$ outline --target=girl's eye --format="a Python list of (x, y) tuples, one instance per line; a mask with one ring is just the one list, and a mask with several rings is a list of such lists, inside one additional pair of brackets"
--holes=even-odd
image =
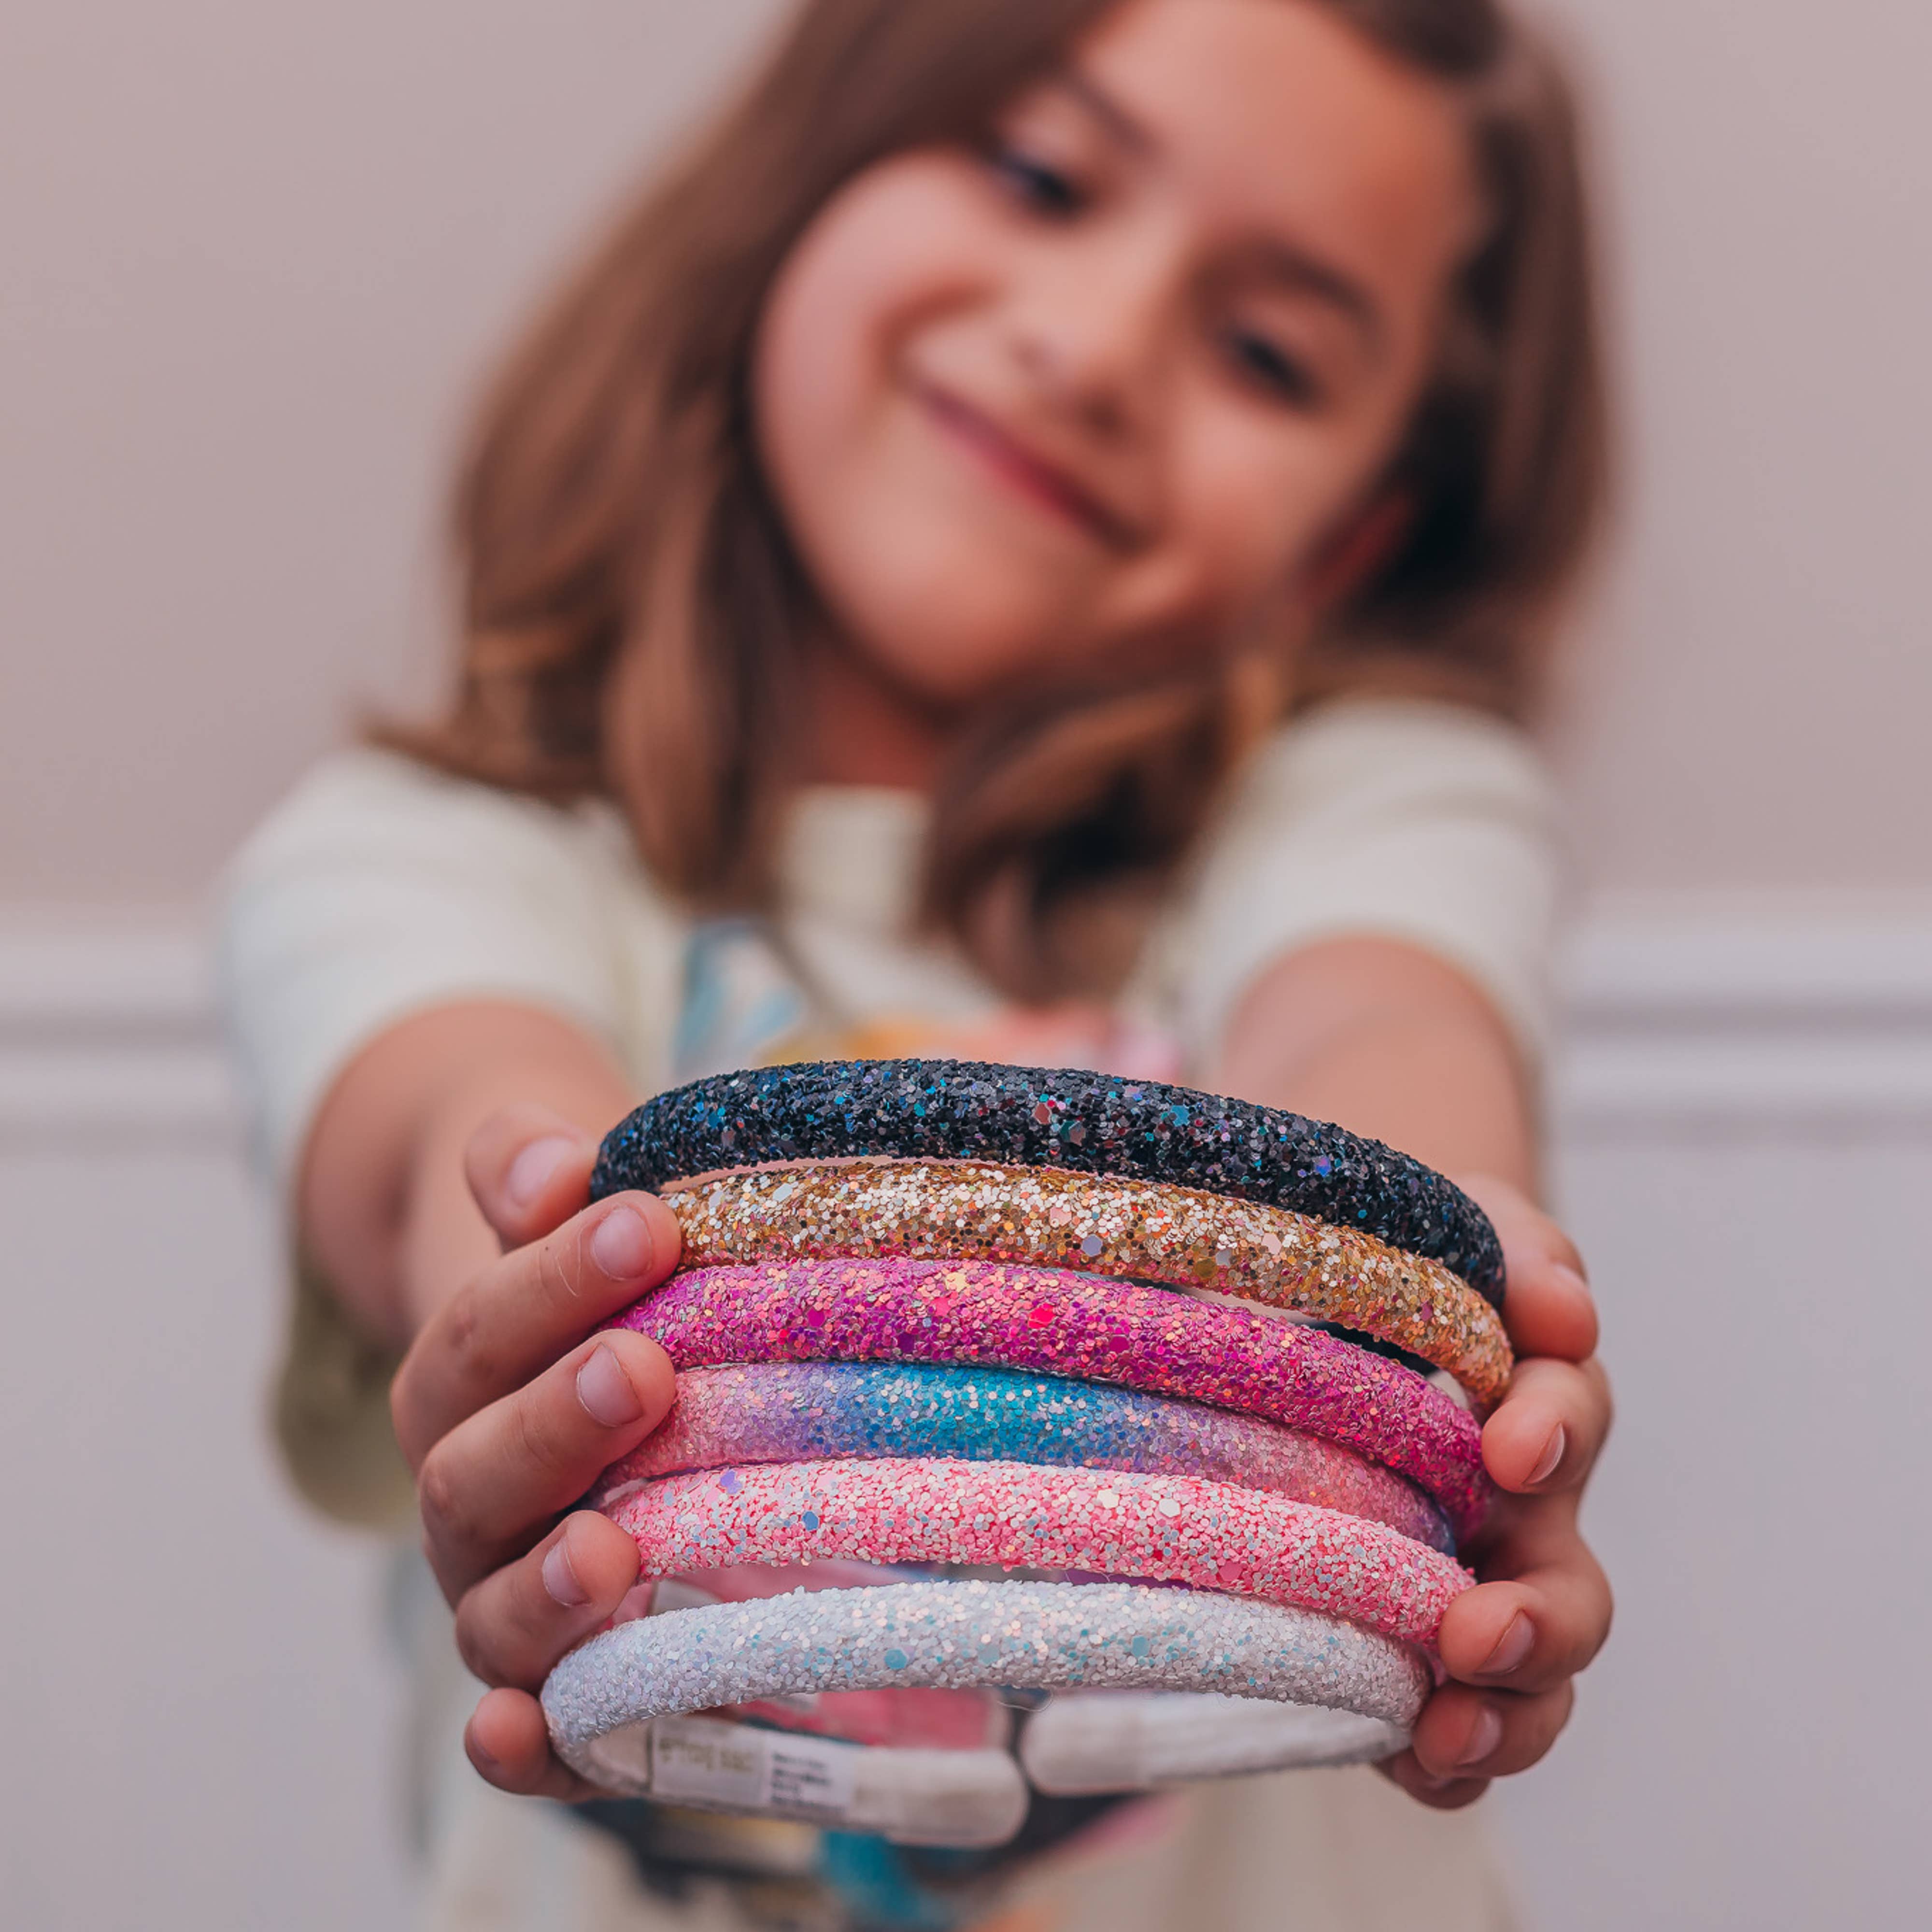
[(995, 148), (991, 158), (994, 170), (1024, 205), (1042, 214), (1062, 218), (1078, 213), (1084, 204), (1084, 197), (1077, 184), (1066, 173), (1012, 147)]
[(1313, 408), (1322, 400), (1319, 384), (1309, 368), (1267, 337), (1244, 330), (1231, 330), (1226, 339), (1227, 350), (1238, 372), (1246, 379), (1263, 387), (1280, 400), (1300, 409)]

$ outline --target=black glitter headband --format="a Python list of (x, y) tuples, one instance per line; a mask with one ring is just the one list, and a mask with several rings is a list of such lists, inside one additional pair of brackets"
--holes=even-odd
[(1500, 1307), (1505, 1279), (1501, 1246), (1490, 1220), (1462, 1191), (1410, 1157), (1328, 1123), (1178, 1086), (1072, 1070), (1044, 1070), (950, 1060), (804, 1063), (713, 1077), (661, 1094), (632, 1113), (604, 1138), (591, 1184), (593, 1199), (630, 1188), (656, 1191), (670, 1180), (781, 1160), (824, 1160), (877, 1156), (908, 1159), (963, 1159), (1116, 1174), (1202, 1189), (1363, 1229), (1394, 1246), (1442, 1262)]

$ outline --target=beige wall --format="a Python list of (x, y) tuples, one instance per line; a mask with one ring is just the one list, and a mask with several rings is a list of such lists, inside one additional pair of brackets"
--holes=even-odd
[(1637, 886), (1932, 885), (1932, 765), (1923, 754), (1932, 694), (1924, 556), (1932, 494), (1925, 459), (1932, 419), (1932, 226), (1924, 217), (1932, 152), (1923, 81), (1932, 66), (1932, 13), (1906, 0), (1565, 0), (1561, 10), (1592, 57), (1613, 215), (1630, 469), (1627, 522), (1559, 743), (1589, 866), (1605, 884)]
[(123, 0), (0, 1), (0, 899), (171, 898), (195, 892), (266, 803), (370, 699), (428, 692), (439, 645), (434, 519), (461, 400), (532, 292), (774, 7), (773, 0), (339, 0), (321, 8), (193, 0), (155, 8)]
[[(432, 0), (294, 8), (186, 0), (170, 7), (5, 0), (0, 121), (0, 900), (170, 899), (195, 892), (246, 825), (362, 700), (430, 690), (439, 631), (433, 518), (454, 424), (466, 388), (536, 284), (778, 0)], [(1932, 662), (1922, 641), (1924, 436), (1932, 418), (1932, 226), (1922, 218), (1932, 14), (1903, 0), (1568, 0), (1561, 9), (1598, 80), (1630, 412), (1631, 506), (1556, 742), (1589, 869), (1609, 886), (1932, 885), (1932, 762), (1922, 756)]]

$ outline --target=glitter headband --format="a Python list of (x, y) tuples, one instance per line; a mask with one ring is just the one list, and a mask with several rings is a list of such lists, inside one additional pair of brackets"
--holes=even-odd
[(1383, 1526), (1292, 1501), (1199, 1478), (998, 1462), (894, 1459), (750, 1466), (659, 1478), (607, 1505), (603, 1513), (637, 1540), (644, 1576), (746, 1564), (787, 1564), (830, 1558), (881, 1564), (942, 1563), (1085, 1571), (1187, 1586), (1334, 1615), (1424, 1648), (1432, 1647), (1444, 1610), (1474, 1580), (1454, 1560)]
[(661, 1094), (632, 1113), (605, 1138), (592, 1181), (593, 1198), (632, 1187), (658, 1192), (668, 1182), (776, 1162), (887, 1156), (908, 1159), (964, 1159), (1060, 1168), (1180, 1184), (1302, 1213), (1441, 1263), (1499, 1305), (1504, 1280), (1502, 1250), (1487, 1218), (1461, 1190), (1409, 1157), (1325, 1123), (1183, 1088), (1072, 1070), (1038, 1070), (959, 1061), (903, 1060), (812, 1063), (717, 1076)]
[[(1026, 1719), (1022, 1760), (1035, 1787), (1054, 1796), (1146, 1790), (1206, 1778), (1373, 1760), (1405, 1747), (1408, 1732), (1382, 1720), (1318, 1706), (1279, 1704), (1208, 1693), (1071, 1690), (1054, 1694)], [(1011, 1742), (1012, 1712), (1000, 1691), (898, 1688), (832, 1691), (721, 1707), (706, 1714), (873, 1747), (957, 1750), (999, 1748)], [(817, 1562), (808, 1568), (754, 1566), (684, 1575), (650, 1586), (653, 1616), (722, 1601), (765, 1600), (806, 1591), (870, 1587), (915, 1580), (914, 1569)]]
[(988, 1369), (808, 1362), (688, 1369), (677, 1377), (676, 1403), (664, 1424), (604, 1474), (585, 1501), (604, 1509), (652, 1478), (731, 1466), (842, 1458), (937, 1457), (974, 1461), (1016, 1461), (1202, 1477), (1333, 1509), (1379, 1523), (1448, 1553), (1454, 1545), (1442, 1512), (1410, 1482), (1336, 1444), (1252, 1417), (1094, 1384)]
[[(1015, 1714), (1010, 1688), (940, 1689), (894, 1687), (762, 1698), (706, 1710), (700, 1723), (674, 1715), (630, 1725), (587, 1745), (598, 1782), (686, 1805), (796, 1819), (914, 1842), (1000, 1843), (1018, 1821), (1010, 1759)], [(1025, 1716), (1018, 1756), (1029, 1782), (1048, 1796), (1079, 1796), (1144, 1791), (1205, 1778), (1376, 1760), (1405, 1747), (1406, 1727), (1324, 1706), (1280, 1704), (1210, 1693), (1077, 1690), (1019, 1694), (1042, 1702)], [(849, 1589), (915, 1580), (913, 1571), (829, 1562), (802, 1570), (759, 1566), (706, 1572), (657, 1583), (648, 1613), (656, 1617), (720, 1601), (766, 1601), (803, 1592)]]
[(659, 1342), (676, 1368), (775, 1361), (976, 1364), (1118, 1385), (1256, 1415), (1352, 1449), (1411, 1479), (1442, 1505), (1460, 1540), (1480, 1527), (1494, 1491), (1481, 1462), (1480, 1432), (1474, 1418), (1413, 1371), (1312, 1329), (1260, 1313), (1154, 1288), (1004, 1264), (897, 1262), (802, 1262), (706, 1269), (677, 1276), (615, 1320)]
[(805, 1258), (975, 1259), (1021, 1262), (1212, 1292), (1340, 1324), (1405, 1349), (1454, 1376), (1483, 1412), (1494, 1406), (1508, 1384), (1514, 1360), (1500, 1319), (1491, 1306), (1440, 1264), (1414, 1257), (1360, 1232), (1196, 1189), (1057, 1170), (951, 1162), (868, 1162), (767, 1168), (668, 1188), (665, 1197), (682, 1224), (685, 1265)]
[(1122, 1584), (1075, 1585), (968, 1581), (902, 1584), (693, 1608), (627, 1623), (596, 1636), (560, 1661), (542, 1695), (551, 1739), (564, 1762), (607, 1788), (639, 1792), (640, 1740), (630, 1728), (662, 1717), (806, 1692), (893, 1688), (1110, 1688), (1220, 1692), (1354, 1712), (1408, 1730), (1432, 1681), (1419, 1653), (1368, 1630), (1324, 1616), (1236, 1599)]
[[(1008, 1748), (1013, 1738), (1015, 1712), (997, 1690), (896, 1689), (828, 1691), (721, 1707), (704, 1714), (871, 1747), (950, 1750)], [(727, 1602), (762, 1600), (804, 1592), (866, 1588), (927, 1579), (934, 1571), (829, 1560), (807, 1565), (744, 1565), (645, 1580), (628, 1594), (617, 1622)], [(1035, 1580), (1066, 1581), (1057, 1575)]]
[[(797, 1815), (800, 1785), (818, 1820), (901, 1838), (937, 1826), (962, 1844), (976, 1815), (992, 1838), (1002, 1782), (992, 1766), (964, 1760), (1004, 1753), (1013, 1732), (1010, 1691), (894, 1688), (758, 1700), (707, 1711), (706, 1718), (758, 1725), (758, 1731), (686, 1730), (684, 1718), (661, 1718), (592, 1744), (604, 1784), (614, 1778), (673, 1802), (731, 1802), (769, 1816)], [(1143, 1791), (1205, 1778), (1377, 1760), (1406, 1746), (1408, 1731), (1382, 1719), (1317, 1706), (1279, 1704), (1210, 1693), (1073, 1690), (1042, 1694), (1044, 1707), (1026, 1714), (1018, 1756), (1029, 1781), (1042, 1793), (1070, 1796)], [(847, 1588), (912, 1580), (913, 1572), (814, 1563), (799, 1584), (800, 1569), (715, 1571), (657, 1586), (653, 1616), (722, 1600), (767, 1600), (805, 1590)], [(712, 1590), (752, 1577), (758, 1586), (721, 1599)], [(869, 1747), (863, 1760), (843, 1758), (842, 1748)], [(813, 1737), (833, 1743), (830, 1754), (816, 1755)], [(770, 1738), (772, 1730), (794, 1733), (796, 1742)], [(827, 1820), (828, 1798), (840, 1815)]]

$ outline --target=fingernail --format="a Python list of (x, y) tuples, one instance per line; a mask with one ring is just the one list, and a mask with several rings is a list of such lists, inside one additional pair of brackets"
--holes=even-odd
[(1526, 1480), (1526, 1487), (1534, 1487), (1547, 1480), (1555, 1472), (1562, 1460), (1567, 1446), (1567, 1430), (1559, 1424), (1552, 1432), (1541, 1455)]
[(535, 1202), (567, 1160), (577, 1154), (576, 1144), (566, 1137), (552, 1136), (536, 1141), (525, 1147), (513, 1160), (506, 1178), (506, 1190), (514, 1204), (525, 1208)]
[(589, 1594), (579, 1581), (571, 1564), (567, 1550), (567, 1538), (560, 1537), (546, 1554), (542, 1565), (542, 1576), (545, 1591), (558, 1605), (568, 1608), (578, 1607), (589, 1600)]
[(605, 1216), (592, 1233), (589, 1244), (592, 1259), (610, 1280), (621, 1282), (638, 1279), (649, 1270), (654, 1252), (654, 1243), (649, 1226), (636, 1210), (622, 1205)]
[(580, 1404), (595, 1420), (607, 1429), (617, 1429), (636, 1420), (644, 1412), (643, 1405), (620, 1362), (608, 1346), (600, 1346), (579, 1370), (575, 1386)]
[(1526, 1660), (1534, 1642), (1534, 1627), (1526, 1612), (1518, 1612), (1477, 1673), (1481, 1676), (1503, 1676), (1514, 1672)]
[(1552, 1264), (1549, 1270), (1550, 1276), (1569, 1291), (1579, 1300), (1587, 1301), (1592, 1299), (1591, 1292), (1585, 1276), (1576, 1269), (1564, 1264)]
[(1502, 1718), (1493, 1708), (1486, 1705), (1480, 1708), (1457, 1762), (1457, 1769), (1466, 1770), (1482, 1763), (1494, 1753), (1502, 1741), (1503, 1726)]

